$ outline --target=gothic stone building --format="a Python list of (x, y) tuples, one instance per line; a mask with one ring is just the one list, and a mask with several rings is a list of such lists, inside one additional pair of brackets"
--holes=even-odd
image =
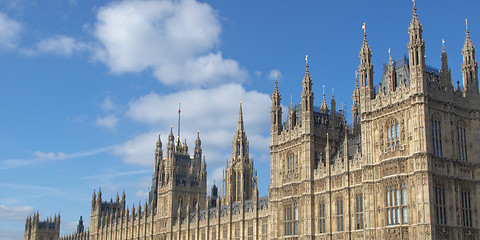
[[(297, 105), (290, 104), (287, 121), (282, 121), (281, 97), (276, 82), (271, 106), (270, 181), (268, 196), (259, 197), (253, 162), (249, 157), (248, 142), (243, 126), (241, 105), (237, 130), (232, 145), (232, 157), (227, 162), (223, 182), (223, 196), (218, 196), (217, 186), (213, 187), (211, 197), (206, 194), (206, 164), (203, 158), (200, 137), (196, 139), (192, 158), (189, 154), (188, 146), (170, 132), (164, 157), (160, 137), (156, 145), (154, 174), (149, 200), (144, 205), (126, 207), (124, 195), (108, 202), (103, 201), (101, 190), (93, 195), (89, 230), (83, 236), (77, 233), (61, 238), (65, 240), (84, 239), (98, 240), (151, 239), (155, 240), (258, 239), (480, 239), (479, 205), (480, 109), (477, 62), (475, 58), (475, 49), (470, 39), (468, 27), (462, 53), (463, 86), (453, 86), (445, 50), (441, 51), (441, 69), (436, 69), (425, 65), (425, 43), (422, 37), (423, 30), (414, 5), (412, 18), (409, 28), (408, 56), (396, 61), (390, 59), (384, 70), (381, 83), (374, 87), (372, 55), (365, 33), (359, 55), (360, 63), (353, 93), (352, 126), (346, 126), (345, 112), (338, 111), (333, 97), (329, 108), (324, 96), (320, 107), (315, 107), (308, 61), (302, 83), (301, 103)], [(31, 218), (27, 218), (25, 240), (42, 240), (32, 235)]]

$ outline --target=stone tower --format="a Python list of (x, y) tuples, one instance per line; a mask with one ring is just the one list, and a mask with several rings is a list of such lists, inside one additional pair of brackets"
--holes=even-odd
[(226, 205), (229, 201), (230, 196), (233, 203), (245, 200), (253, 199), (253, 196), (256, 189), (256, 177), (252, 159), (249, 158), (249, 143), (244, 128), (243, 115), (241, 102), (240, 107), (237, 128), (232, 145), (232, 158), (227, 163), (225, 171), (224, 169), (223, 186), (224, 191), (223, 193), (222, 204)]
[(313, 81), (309, 73), (308, 57), (306, 59), (306, 68), (304, 76), (301, 82), (302, 89), (300, 105), (294, 105), (291, 101), (287, 122), (281, 123), (281, 114), (280, 95), (276, 82), (272, 96), (271, 117), (272, 128), (270, 141), (271, 157), (271, 180), (269, 188), (270, 206), (272, 210), (269, 221), (271, 227), (269, 234), (272, 239), (287, 236), (305, 235), (310, 236), (314, 235), (316, 230), (314, 216), (316, 211), (314, 190), (315, 182), (315, 172), (330, 169), (330, 150), (337, 149), (344, 138), (345, 126), (344, 113), (336, 112), (334, 99), (332, 99), (330, 109), (327, 104), (324, 93), (321, 108), (313, 107), (314, 95), (312, 89)]
[(160, 137), (157, 142), (157, 146), (155, 156), (155, 169), (150, 196), (151, 205), (157, 209), (157, 217), (167, 228), (171, 228), (175, 224), (174, 222), (184, 218), (194, 212), (200, 206), (204, 208), (206, 200), (206, 192), (207, 180), (206, 163), (204, 157), (202, 160), (202, 150), (200, 137), (198, 131), (195, 142), (194, 153), (193, 157), (190, 157), (186, 140), (182, 144), (180, 140), (180, 136), (178, 136), (176, 142), (171, 128), (166, 149), (166, 156), (164, 159), (161, 147), (162, 145)]
[(28, 216), (26, 220), (24, 238), (24, 240), (58, 240), (60, 232), (60, 214), (54, 216), (54, 218), (48, 218), (44, 221), (39, 221), (39, 212), (33, 214), (33, 216)]

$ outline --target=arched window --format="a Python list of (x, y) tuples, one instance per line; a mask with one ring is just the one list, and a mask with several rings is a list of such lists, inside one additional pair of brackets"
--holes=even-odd
[(287, 156), (287, 167), (288, 173), (291, 173), (295, 172), (296, 164), (295, 154), (293, 153), (289, 153)]
[(431, 122), (432, 142), (433, 155), (440, 156), (442, 156), (442, 146), (441, 127), (441, 122), (438, 117), (436, 117), (432, 116)]
[(467, 161), (467, 146), (466, 135), (465, 124), (461, 121), (460, 120), (457, 124), (457, 145), (459, 160), (463, 161)]
[(407, 195), (406, 186), (406, 183), (396, 184), (386, 187), (386, 211), (387, 225), (409, 224), (408, 223)]
[(298, 208), (296, 203), (292, 204), (290, 204), (285, 206), (284, 211), (284, 220), (285, 218), (284, 225), (284, 235), (287, 236), (298, 235)]
[(325, 204), (322, 200), (319, 205), (319, 231), (320, 233), (324, 233), (326, 232), (325, 223)]
[(388, 121), (387, 122), (387, 127), (386, 125), (387, 133), (387, 147), (398, 145), (400, 144), (400, 127), (398, 121), (395, 119), (393, 118)]
[(344, 231), (344, 222), (343, 205), (343, 199), (339, 198), (336, 203), (336, 215), (337, 227), (337, 231)]

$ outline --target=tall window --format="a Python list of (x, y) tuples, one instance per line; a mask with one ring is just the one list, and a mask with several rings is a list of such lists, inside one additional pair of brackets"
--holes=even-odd
[(387, 122), (387, 145), (388, 147), (398, 145), (400, 144), (400, 132), (399, 125), (396, 119), (392, 119)]
[(344, 219), (343, 210), (343, 199), (338, 199), (337, 201), (336, 208), (337, 212), (336, 210), (337, 230), (338, 231), (344, 231), (344, 224), (343, 217)]
[(325, 233), (325, 203), (323, 202), (321, 202), (319, 206), (319, 232), (321, 233)]
[(363, 195), (361, 194), (357, 194), (356, 199), (356, 229), (362, 229), (364, 228), (363, 217)]
[(295, 167), (296, 163), (295, 162), (295, 154), (291, 153), (293, 154), (289, 154), (287, 159), (287, 163), (288, 173), (291, 173), (295, 171)]
[(462, 161), (467, 161), (467, 152), (466, 135), (465, 128), (463, 124), (459, 123), (457, 126), (457, 135), (458, 151), (459, 159)]
[(470, 199), (470, 191), (468, 190), (464, 190), (463, 189), (461, 198), (462, 212), (462, 218), (463, 226), (468, 227), (472, 227), (472, 211)]
[(240, 235), (240, 229), (241, 228), (237, 227), (235, 229), (235, 240), (240, 240), (241, 236)]
[(441, 130), (441, 125), (440, 121), (436, 120), (437, 119), (433, 119), (431, 120), (432, 132), (432, 141), (433, 151), (433, 155), (440, 156), (442, 156), (442, 149)]
[(251, 226), (248, 226), (248, 240), (253, 240), (253, 225), (249, 225)]
[(436, 215), (437, 223), (440, 224), (445, 225), (446, 223), (446, 212), (445, 193), (445, 188), (442, 186), (436, 186), (435, 189), (435, 193), (436, 211)]
[(214, 228), (211, 233), (211, 238), (212, 240), (216, 240), (217, 239), (216, 236), (216, 231)]
[(228, 231), (225, 227), (225, 229), (223, 229), (223, 239), (226, 239), (224, 240), (228, 239)]
[(400, 185), (396, 184), (397, 185), (388, 186), (386, 189), (386, 210), (387, 225), (408, 224), (407, 196), (406, 187), (405, 183), (401, 183)]
[(285, 224), (284, 228), (285, 232), (285, 236), (298, 235), (298, 208), (296, 204), (292, 205), (289, 205), (285, 207)]
[(262, 240), (268, 240), (268, 226), (265, 222), (262, 226)]

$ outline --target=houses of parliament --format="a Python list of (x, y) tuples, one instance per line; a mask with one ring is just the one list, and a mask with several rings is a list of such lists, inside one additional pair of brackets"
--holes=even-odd
[(267, 196), (259, 196), (253, 162), (249, 155), (249, 142), (245, 131), (241, 104), (230, 157), (225, 166), (221, 190), (214, 184), (208, 196), (206, 162), (202, 154), (202, 142), (198, 133), (191, 156), (186, 141), (174, 137), (172, 128), (165, 146), (158, 137), (154, 155), (154, 173), (148, 201), (141, 205), (128, 207), (124, 194), (106, 202), (100, 189), (92, 195), (90, 225), (87, 231), (80, 222), (76, 233), (59, 237), (60, 215), (41, 222), (37, 213), (27, 218), (25, 228), (25, 240), (139, 240), (308, 239), (480, 239), (480, 102), (477, 61), (467, 25), (465, 41), (461, 50), (463, 85), (453, 83), (445, 49), (441, 50), (441, 66), (439, 70), (425, 64), (425, 42), (422, 36), (423, 29), (414, 6), (409, 29), (408, 55), (394, 62), (390, 55), (379, 84), (374, 86), (372, 56), (365, 30), (359, 54), (358, 78), (351, 81), (354, 88), (352, 96), (351, 121), (347, 126), (345, 110), (337, 110), (334, 96), (328, 104), (324, 94), (320, 107), (314, 106), (314, 93), (307, 59), (305, 73), (301, 81), (301, 101), (297, 106), (290, 102), (286, 119), (282, 119), (283, 112), (279, 87), (276, 82), (271, 96), (270, 163), (270, 182)]

